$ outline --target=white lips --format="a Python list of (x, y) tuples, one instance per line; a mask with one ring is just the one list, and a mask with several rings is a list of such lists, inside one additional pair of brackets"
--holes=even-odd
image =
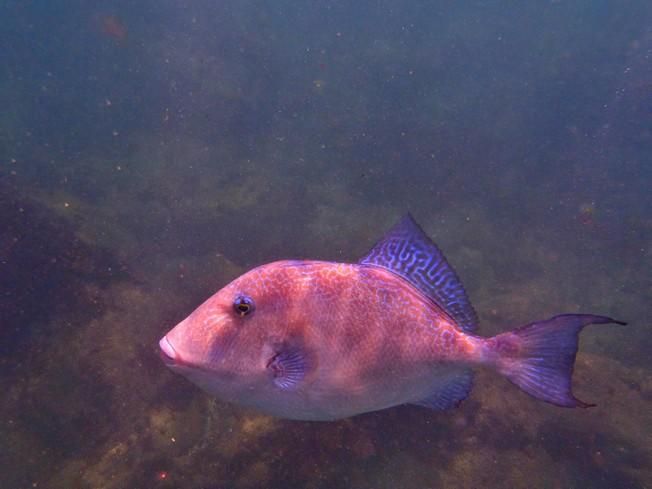
[(166, 356), (173, 360), (176, 359), (176, 352), (166, 336), (165, 336), (159, 341), (159, 346)]

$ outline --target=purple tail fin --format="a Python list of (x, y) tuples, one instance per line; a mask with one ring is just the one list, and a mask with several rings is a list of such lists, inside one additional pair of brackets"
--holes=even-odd
[(585, 403), (575, 398), (572, 393), (571, 380), (578, 344), (579, 333), (586, 325), (610, 323), (627, 324), (607, 317), (584, 314), (563, 314), (544, 321), (529, 324), (512, 331), (498, 335), (492, 339), (495, 343), (496, 363), (499, 372), (505, 375), (510, 381), (535, 398), (563, 407), (590, 407), (595, 405)]

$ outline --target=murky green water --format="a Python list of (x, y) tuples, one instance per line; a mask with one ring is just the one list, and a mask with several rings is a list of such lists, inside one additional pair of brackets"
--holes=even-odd
[[(0, 40), (4, 46), (0, 82), (0, 329), (0, 488), (371, 488), (508, 487), (531, 488), (642, 488), (652, 486), (652, 372), (650, 323), (652, 216), (652, 8), (645, 2), (403, 2), (320, 3), (262, 2), (51, 2), (44, 6), (9, 0), (0, 9)], [(294, 422), (270, 418), (212, 399), (165, 368), (158, 357), (157, 339), (207, 297), (250, 267), (284, 257), (356, 261), (393, 222), (409, 209), (439, 245), (459, 273), (481, 320), (481, 334), (488, 335), (561, 312), (591, 312), (628, 320), (629, 326), (589, 327), (583, 334), (573, 383), (579, 398), (598, 404), (590, 410), (565, 410), (537, 402), (491, 372), (480, 372), (471, 396), (456, 411), (438, 412), (405, 406), (331, 423)]]

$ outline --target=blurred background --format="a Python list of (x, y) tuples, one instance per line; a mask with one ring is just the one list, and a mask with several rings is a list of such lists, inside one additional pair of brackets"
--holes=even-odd
[[(0, 488), (423, 488), (430, 487), (643, 488), (652, 486), (652, 366), (649, 310), (652, 286), (652, 5), (645, 0), (459, 1), (348, 2), (115, 0), (106, 2), (6, 0), (0, 7), (0, 354)], [(496, 375), (481, 372), (471, 396), (457, 411), (436, 412), (404, 406), (333, 423), (305, 423), (273, 419), (214, 400), (162, 366), (157, 351), (158, 338), (219, 288), (251, 267), (284, 257), (355, 261), (406, 211), (411, 211), (456, 267), (481, 319), (480, 334), (487, 335), (561, 312), (592, 312), (630, 321), (628, 327), (593, 327), (583, 333), (575, 376), (577, 397), (599, 405), (591, 410), (564, 410), (533, 401)]]

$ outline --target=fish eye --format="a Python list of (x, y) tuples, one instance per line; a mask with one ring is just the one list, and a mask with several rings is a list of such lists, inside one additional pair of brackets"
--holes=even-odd
[(255, 307), (254, 308), (254, 303), (252, 298), (248, 296), (241, 295), (236, 298), (234, 302), (234, 308), (237, 314), (243, 317), (249, 314), (254, 311)]

